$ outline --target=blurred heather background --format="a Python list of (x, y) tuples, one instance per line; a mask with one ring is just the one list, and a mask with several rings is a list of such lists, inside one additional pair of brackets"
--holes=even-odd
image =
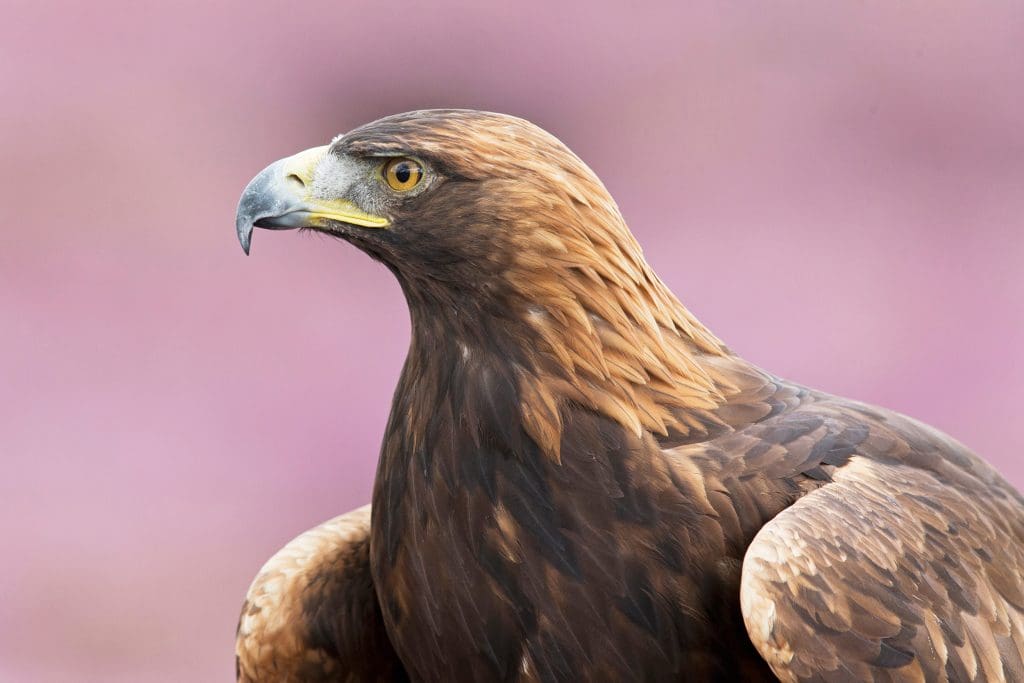
[(691, 309), (738, 352), (788, 378), (909, 413), (950, 432), (1024, 486), (1024, 360), (1024, 4), (1016, 2), (777, 3), (663, 3), (643, 9), (612, 5), (342, 2), (14, 3), (6, 1), (0, 25), (0, 426), (0, 681), (231, 681), (234, 625), (246, 587), (264, 560), (299, 531), (368, 500), (381, 433), (410, 332), (404, 302), (389, 272), (343, 242), (293, 233), (257, 233), (251, 258), (244, 258), (233, 232), (234, 209), (242, 187), (267, 163), (385, 114), (436, 106), (499, 110), (529, 118), (562, 138), (602, 176), (659, 273)]

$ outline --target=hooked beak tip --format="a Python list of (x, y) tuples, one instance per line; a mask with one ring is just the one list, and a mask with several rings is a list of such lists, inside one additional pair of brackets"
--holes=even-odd
[(249, 256), (253, 230), (253, 222), (249, 216), (239, 215), (236, 224), (236, 231), (239, 242), (245, 254)]

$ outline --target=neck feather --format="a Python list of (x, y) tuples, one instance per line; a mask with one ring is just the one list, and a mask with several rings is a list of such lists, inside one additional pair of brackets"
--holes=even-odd
[[(678, 440), (693, 440), (708, 432), (708, 425), (717, 422), (713, 412), (738, 390), (733, 370), (740, 361), (680, 303), (643, 260), (638, 247), (632, 252), (623, 251), (621, 245), (610, 243), (603, 248), (617, 250), (614, 267), (573, 263), (555, 267), (548, 260), (543, 268), (525, 268), (521, 262), (504, 277), (512, 287), (500, 306), (470, 311), (450, 303), (442, 307), (420, 301), (412, 305), (414, 336), (407, 373), (431, 368), (443, 384), (446, 376), (458, 376), (469, 382), (485, 368), (489, 383), (500, 373), (516, 391), (521, 426), (546, 455), (558, 460), (567, 407), (577, 406), (607, 415), (638, 436), (645, 432)], [(566, 253), (579, 254), (581, 245), (566, 245)], [(591, 263), (608, 263), (612, 258), (591, 258)]]

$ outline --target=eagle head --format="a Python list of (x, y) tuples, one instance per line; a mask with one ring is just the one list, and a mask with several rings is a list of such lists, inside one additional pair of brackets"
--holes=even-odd
[(392, 268), (407, 292), (419, 297), (440, 297), (446, 305), (456, 299), (461, 306), (515, 308), (525, 294), (533, 306), (538, 276), (559, 266), (579, 269), (594, 279), (619, 277), (614, 268), (602, 274), (602, 267), (614, 264), (635, 277), (643, 260), (612, 199), (594, 173), (558, 139), (523, 119), (505, 115), (463, 110), (428, 110), (387, 117), (339, 136), (330, 143), (271, 164), (248, 185), (238, 207), (236, 229), (244, 250), (248, 253), (253, 227), (273, 229), (306, 228), (345, 239)]

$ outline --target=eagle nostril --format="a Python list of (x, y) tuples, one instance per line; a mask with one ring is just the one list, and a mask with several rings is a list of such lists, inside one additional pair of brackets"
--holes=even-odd
[(306, 183), (299, 175), (294, 173), (291, 173), (286, 176), (286, 182), (293, 186), (297, 190), (304, 190), (306, 187)]

